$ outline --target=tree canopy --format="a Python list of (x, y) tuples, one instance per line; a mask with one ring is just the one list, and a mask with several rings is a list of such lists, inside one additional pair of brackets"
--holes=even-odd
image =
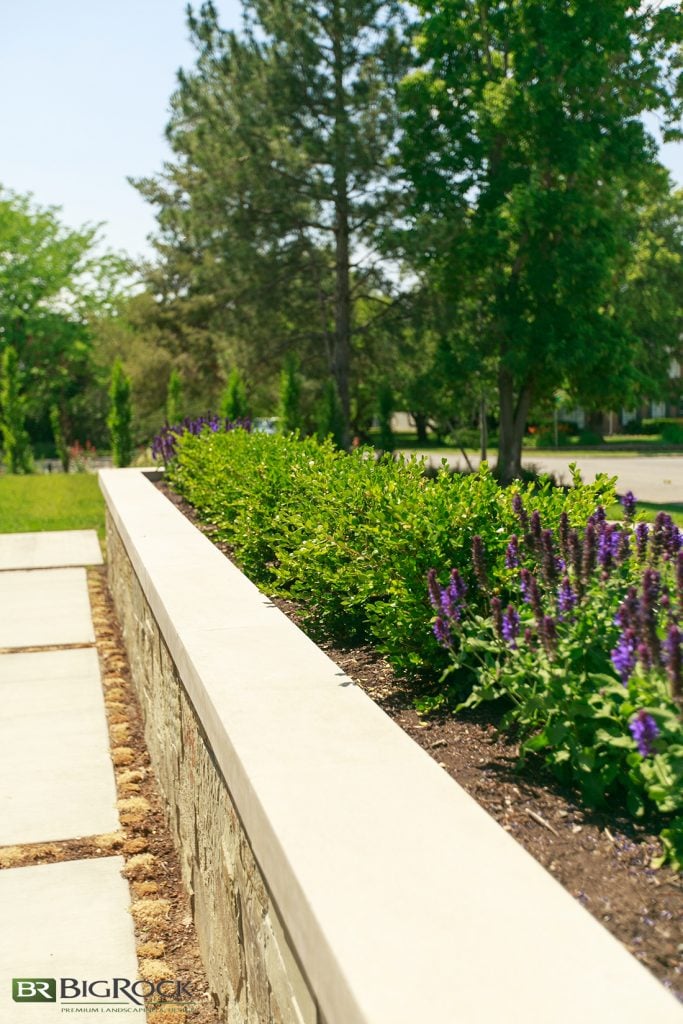
[[(495, 359), (500, 409), (500, 471), (506, 480), (520, 473), (521, 437), (532, 398), (566, 380), (580, 392), (599, 375), (607, 389), (616, 376), (604, 369), (637, 362), (639, 353), (619, 300), (619, 283), (627, 274), (645, 204), (666, 194), (668, 182), (641, 117), (645, 111), (660, 110), (672, 135), (681, 100), (679, 61), (682, 27), (677, 11), (660, 5), (588, 0), (508, 0), (504, 3), (475, 0), (432, 0), (415, 4), (420, 14), (414, 37), (418, 65), (403, 86), (403, 152), (421, 218), (416, 235), (443, 290), (476, 309), (477, 326), (471, 341), (483, 358)], [(646, 384), (645, 359), (640, 372), (627, 382)]]

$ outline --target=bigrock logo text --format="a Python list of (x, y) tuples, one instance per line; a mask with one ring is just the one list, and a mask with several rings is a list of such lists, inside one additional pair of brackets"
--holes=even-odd
[(86, 980), (63, 977), (59, 979), (36, 978), (12, 980), (12, 997), (15, 1002), (56, 1002), (59, 981), (59, 1002), (69, 1003), (78, 1000), (100, 1000), (115, 1001), (124, 999), (137, 1006), (143, 1006), (145, 1000), (156, 997), (167, 1003), (191, 1000), (192, 996), (187, 984), (177, 979), (165, 979), (156, 983), (146, 980), (135, 980), (121, 978)]

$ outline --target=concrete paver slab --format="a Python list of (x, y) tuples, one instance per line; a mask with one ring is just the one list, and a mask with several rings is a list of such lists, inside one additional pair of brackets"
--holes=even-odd
[(102, 555), (96, 532), (92, 530), (39, 532), (7, 534), (0, 534), (0, 570), (33, 569), (102, 564)]
[[(533, 451), (524, 450), (522, 458), (525, 468), (535, 467), (538, 471), (552, 473), (567, 483), (571, 482), (570, 463), (575, 462), (581, 471), (585, 482), (592, 482), (597, 474), (602, 473), (617, 477), (617, 492), (622, 494), (631, 489), (638, 500), (655, 503), (683, 503), (683, 455), (656, 455), (624, 456), (606, 453), (587, 456), (541, 450)], [(464, 467), (462, 455), (450, 454), (445, 456), (440, 452), (424, 451), (402, 452), (407, 456), (413, 455), (425, 457), (432, 466), (439, 467), (444, 457), (452, 467)], [(471, 453), (469, 459), (472, 466), (478, 468), (480, 460), (478, 455)], [(495, 453), (490, 460), (491, 465), (495, 465), (496, 459)]]
[(82, 643), (94, 643), (95, 637), (92, 623), (85, 570), (81, 568), (63, 568), (59, 569), (24, 571), (8, 571), (0, 573), (0, 648), (15, 648)]
[(0, 658), (0, 846), (75, 838), (108, 832), (118, 828), (115, 779), (111, 760), (97, 653), (93, 647), (74, 650), (3, 654)]
[[(112, 1019), (113, 1005), (100, 1005), (110, 1000), (87, 998), (92, 1005), (84, 1006), (80, 999), (60, 1000), (60, 978), (88, 980), (120, 978), (137, 979), (137, 969), (133, 925), (128, 909), (130, 902), (128, 886), (120, 873), (125, 861), (120, 856), (99, 859), (67, 862), (0, 871), (0, 905), (2, 909), (2, 926), (0, 930), (0, 1021), (15, 1024), (50, 1024), (69, 1020), (66, 1010), (82, 1006), (80, 1013), (92, 1018)], [(15, 979), (56, 979), (56, 1002), (23, 1002), (13, 1000), (11, 981)], [(124, 998), (116, 1006), (132, 1008), (125, 1017), (144, 1024), (145, 1014)]]

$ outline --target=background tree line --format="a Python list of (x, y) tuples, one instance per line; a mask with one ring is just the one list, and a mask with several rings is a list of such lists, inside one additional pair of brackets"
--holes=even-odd
[[(19, 279), (22, 257), (4, 260), (0, 273), (15, 274), (13, 301), (0, 300), (0, 345), (15, 347), (23, 374), (30, 437), (49, 436), (49, 408), (59, 408), (65, 434), (103, 431), (107, 404), (101, 401), (109, 367), (119, 356), (132, 381), (136, 438), (144, 441), (168, 415), (219, 409), (262, 416), (279, 412), (282, 425), (333, 434), (342, 447), (399, 407), (412, 413), (423, 439), (428, 425), (457, 436), (479, 421), (497, 426), (501, 477), (518, 474), (525, 422), (561, 388), (588, 409), (626, 406), (665, 395), (671, 358), (680, 352), (683, 238), (682, 195), (674, 190), (641, 117), (656, 110), (667, 138), (680, 138), (682, 20), (678, 6), (583, 0), (432, 0), (411, 5), (375, 0), (243, 0), (244, 26), (240, 33), (223, 31), (212, 2), (187, 10), (188, 24), (197, 55), (193, 68), (179, 73), (166, 132), (173, 156), (160, 174), (134, 183), (156, 210), (155, 258), (139, 269), (142, 287), (134, 294), (96, 287), (93, 265), (83, 276), (95, 237), (87, 231), (58, 236), (63, 265), (35, 278), (52, 284), (41, 295)], [(97, 263), (97, 281), (117, 279), (111, 259)], [(21, 253), (9, 236), (0, 219), (1, 250)], [(20, 216), (20, 199), (8, 204)]]

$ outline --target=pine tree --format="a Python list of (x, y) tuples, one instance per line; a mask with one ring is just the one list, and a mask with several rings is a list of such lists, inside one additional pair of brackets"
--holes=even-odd
[(395, 88), (407, 58), (401, 41), (402, 5), (394, 0), (244, 0), (247, 30), (242, 37), (220, 30), (215, 6), (207, 1), (188, 21), (199, 56), (196, 69), (180, 76), (168, 136), (177, 159), (160, 179), (138, 182), (138, 187), (159, 208), (160, 250), (167, 259), (190, 251), (194, 264), (189, 291), (204, 288), (222, 296), (217, 316), (234, 316), (232, 336), (250, 338), (265, 347), (258, 362), (262, 365), (293, 345), (314, 355), (306, 370), (315, 366), (334, 380), (341, 409), (343, 443), (348, 445), (355, 302), (362, 297), (373, 302), (382, 273), (378, 258), (382, 230), (394, 222), (397, 200), (393, 154), (396, 129)]

